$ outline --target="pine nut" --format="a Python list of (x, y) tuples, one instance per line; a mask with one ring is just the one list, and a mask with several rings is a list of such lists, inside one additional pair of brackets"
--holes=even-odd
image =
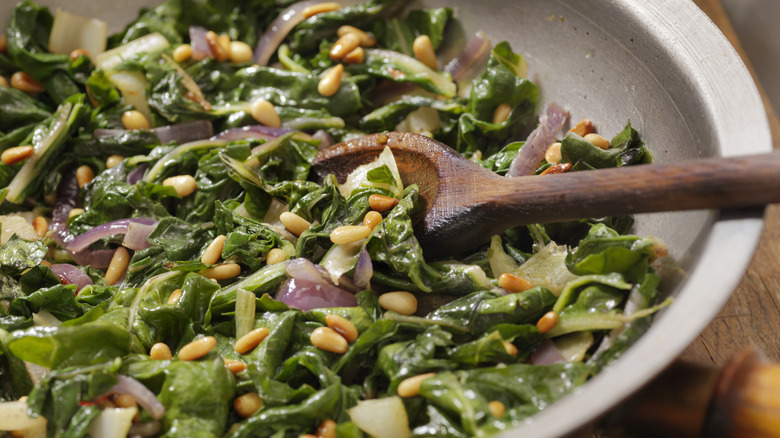
[(2, 32), (2, 34), (0, 34), (0, 53), (7, 53), (7, 38), (5, 32)]
[(342, 354), (346, 352), (348, 348), (348, 344), (345, 338), (329, 327), (318, 327), (311, 333), (310, 338), (311, 344), (322, 350), (340, 354)]
[(562, 158), (561, 153), (561, 148), (562, 144), (559, 142), (555, 142), (549, 146), (545, 154), (545, 159), (548, 163), (553, 164), (559, 164)]
[(241, 269), (240, 265), (233, 263), (226, 263), (201, 270), (200, 273), (204, 277), (215, 280), (224, 280), (233, 278), (237, 276), (241, 273)]
[(355, 242), (365, 238), (371, 233), (372, 229), (362, 225), (358, 225), (354, 226), (343, 226), (335, 228), (330, 234), (330, 240), (335, 244), (346, 244)]
[(91, 182), (94, 178), (94, 172), (90, 167), (86, 165), (81, 165), (83, 166), (78, 167), (75, 174), (79, 188), (81, 188), (85, 185)]
[(610, 142), (606, 139), (598, 134), (590, 133), (586, 135), (585, 134), (584, 139), (600, 149), (606, 150), (610, 148)]
[(413, 41), (413, 52), (416, 58), (432, 70), (436, 70), (438, 65), (436, 55), (430, 38), (426, 35), (420, 35)]
[(348, 320), (336, 314), (329, 314), (325, 320), (327, 325), (336, 332), (343, 337), (350, 343), (355, 341), (358, 336), (358, 332), (355, 326)]
[(10, 83), (12, 87), (21, 91), (31, 93), (37, 93), (45, 91), (43, 84), (39, 82), (34, 79), (28, 74), (21, 71), (16, 71), (11, 77)]
[(0, 76), (0, 87), (9, 87), (10, 85), (8, 81), (4, 76)]
[(7, 149), (0, 154), (0, 159), (5, 165), (9, 166), (18, 163), (27, 159), (34, 154), (34, 146), (18, 146)]
[(584, 137), (588, 134), (593, 132), (593, 125), (591, 120), (586, 118), (587, 119), (583, 119), (579, 122), (572, 128), (568, 131), (576, 134), (582, 137)]
[(259, 345), (269, 334), (269, 330), (263, 326), (247, 333), (236, 341), (234, 348), (235, 351), (240, 354), (245, 354), (249, 352)]
[(48, 230), (48, 222), (43, 216), (39, 216), (34, 219), (32, 224), (34, 228), (37, 235), (42, 238), (45, 236)]
[(236, 412), (242, 417), (247, 418), (251, 416), (263, 407), (263, 402), (258, 393), (253, 392), (242, 395), (236, 398), (233, 406)]
[(197, 184), (196, 180), (190, 175), (180, 175), (171, 177), (165, 179), (162, 183), (163, 186), (169, 186), (174, 188), (178, 196), (183, 197), (189, 196), (191, 194), (195, 191)]
[(167, 303), (169, 305), (176, 305), (179, 301), (182, 295), (182, 290), (180, 289), (175, 289), (168, 298)]
[(211, 336), (205, 336), (192, 341), (180, 349), (178, 355), (179, 360), (186, 361), (196, 360), (206, 355), (215, 347), (217, 342), (215, 337)]
[(359, 64), (363, 62), (365, 57), (365, 53), (362, 47), (358, 47), (346, 54), (342, 59), (343, 62), (350, 64)]
[(334, 2), (325, 2), (313, 5), (312, 5), (305, 8), (302, 12), (303, 18), (307, 19), (315, 15), (322, 13), (335, 11), (341, 9), (341, 4)]
[(207, 265), (211, 265), (217, 263), (221, 256), (223, 250), (226, 237), (225, 235), (220, 235), (215, 237), (211, 243), (207, 247), (201, 257), (201, 263)]
[(266, 257), (266, 264), (271, 265), (286, 261), (287, 259), (287, 255), (284, 251), (279, 248), (272, 248), (268, 253)]
[(431, 372), (409, 377), (400, 382), (397, 388), (397, 394), (401, 397), (406, 398), (413, 397), (419, 395), (421, 385), (423, 381), (436, 375), (436, 373)]
[(130, 130), (135, 130), (150, 129), (150, 123), (142, 113), (136, 110), (129, 110), (131, 111), (126, 111), (122, 114), (121, 119), (123, 125), (125, 129)]
[(115, 250), (104, 277), (106, 284), (113, 285), (117, 283), (124, 275), (130, 261), (130, 255), (126, 248), (120, 246)]
[(121, 393), (115, 395), (112, 401), (117, 407), (124, 408), (137, 407), (137, 401), (133, 396), (128, 394)]
[(393, 208), (400, 202), (395, 198), (377, 194), (373, 194), (369, 196), (369, 205), (373, 210), (381, 213), (388, 211)]
[(326, 419), (319, 425), (316, 434), (317, 438), (336, 438), (336, 429), (337, 425), (334, 421), (330, 419)]
[(244, 362), (238, 360), (228, 359), (223, 359), (223, 360), (227, 369), (231, 371), (231, 373), (236, 374), (245, 370), (246, 370), (247, 366)]
[(338, 64), (331, 68), (324, 73), (318, 84), (318, 92), (323, 96), (328, 97), (336, 94), (340, 86), (344, 68), (343, 64)]
[(571, 163), (558, 163), (560, 164), (555, 164), (548, 168), (543, 171), (540, 175), (559, 174), (568, 172), (571, 169), (572, 165)]
[(559, 317), (557, 313), (553, 311), (549, 311), (542, 316), (538, 321), (536, 326), (539, 332), (543, 334), (554, 328), (558, 321)]
[(74, 208), (70, 210), (68, 216), (69, 219), (80, 215), (84, 213), (84, 209), (80, 208)]
[(175, 48), (172, 54), (172, 57), (175, 62), (180, 63), (185, 61), (191, 58), (193, 52), (192, 47), (188, 44), (181, 44)]
[(348, 25), (344, 25), (339, 27), (337, 31), (337, 36), (341, 37), (348, 33), (352, 33), (357, 35), (360, 39), (360, 45), (364, 47), (371, 47), (377, 44), (377, 40), (376, 39), (364, 31), (358, 28)]
[(363, 219), (363, 225), (368, 227), (373, 230), (383, 219), (380, 213), (372, 210), (365, 215)]
[(83, 56), (89, 58), (90, 54), (88, 50), (80, 48), (81, 49), (76, 49), (72, 51), (71, 51), (69, 55), (71, 60), (74, 61), (78, 59), (79, 57)]
[(172, 354), (170, 349), (167, 344), (163, 343), (155, 343), (151, 348), (149, 354), (151, 359), (156, 360), (168, 360), (172, 359)]
[(505, 350), (508, 354), (512, 356), (516, 356), (519, 352), (518, 348), (513, 344), (512, 343), (507, 341), (503, 341), (503, 345)]
[(213, 31), (208, 31), (205, 36), (206, 41), (212, 53), (215, 60), (220, 61), (224, 61), (229, 59), (229, 49), (230, 51), (229, 38), (226, 45), (224, 40)]
[(360, 46), (361, 39), (357, 34), (351, 33), (346, 33), (335, 42), (330, 51), (330, 58), (334, 60), (339, 60), (352, 51)]
[(285, 228), (292, 233), (297, 236), (299, 236), (311, 226), (310, 222), (294, 213), (288, 212), (284, 212), (279, 216), (280, 221)]
[(272, 103), (262, 99), (257, 99), (250, 104), (250, 113), (257, 122), (270, 127), (281, 127), (282, 122), (280, 117)]
[(413, 294), (403, 291), (398, 291), (394, 292), (390, 292), (380, 295), (378, 301), (380, 306), (387, 310), (395, 312), (402, 315), (411, 315), (415, 313), (417, 309), (417, 299)]
[(253, 50), (249, 45), (242, 41), (231, 41), (230, 44), (230, 59), (232, 62), (241, 63), (250, 62), (253, 58)]
[(42, 260), (40, 263), (40, 265), (50, 267), (52, 266), (52, 263), (47, 260)]
[(494, 124), (500, 124), (505, 122), (509, 117), (513, 108), (509, 104), (503, 103), (498, 105), (494, 111), (492, 122)]
[(106, 159), (106, 163), (105, 163), (107, 168), (112, 168), (118, 165), (126, 158), (120, 155), (111, 155)]
[(514, 292), (515, 293), (524, 291), (533, 288), (533, 285), (527, 280), (521, 277), (508, 273), (504, 273), (500, 275), (498, 281), (499, 287), (500, 287), (510, 292)]
[(487, 407), (491, 414), (495, 418), (501, 418), (505, 414), (506, 410), (505, 406), (502, 402), (497, 400), (493, 400), (488, 403)]

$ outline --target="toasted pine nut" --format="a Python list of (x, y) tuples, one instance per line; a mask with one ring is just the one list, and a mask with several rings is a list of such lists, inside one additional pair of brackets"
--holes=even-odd
[(262, 99), (257, 99), (250, 104), (250, 112), (253, 118), (258, 122), (266, 126), (273, 127), (281, 127), (282, 122), (280, 117), (272, 103)]
[(503, 343), (505, 351), (509, 354), (513, 356), (516, 356), (519, 352), (518, 348), (513, 344), (507, 341), (504, 341)]
[(364, 47), (371, 47), (377, 44), (377, 40), (376, 39), (364, 31), (358, 28), (348, 25), (344, 25), (339, 27), (337, 31), (337, 36), (341, 37), (348, 33), (352, 33), (357, 35), (360, 39), (360, 45)]
[(413, 397), (419, 395), (421, 385), (423, 381), (436, 375), (436, 373), (431, 372), (409, 377), (400, 382), (397, 388), (397, 394), (401, 397), (406, 398)]
[(177, 193), (179, 197), (184, 197), (188, 196), (194, 192), (197, 186), (196, 180), (190, 175), (180, 175), (171, 177), (165, 179), (162, 183), (163, 186), (169, 186), (174, 188)]
[(34, 219), (32, 224), (36, 232), (41, 238), (45, 237), (48, 230), (48, 222), (43, 216), (39, 216)]
[(311, 226), (310, 222), (294, 213), (288, 212), (284, 212), (279, 216), (280, 221), (285, 228), (292, 233), (297, 236), (299, 236)]
[(559, 174), (568, 172), (572, 167), (572, 163), (558, 163), (560, 164), (555, 164), (548, 168), (543, 171), (540, 175)]
[(156, 360), (168, 360), (172, 359), (172, 354), (170, 349), (167, 344), (163, 343), (156, 343), (151, 347), (149, 355), (151, 359)]
[(559, 164), (562, 158), (561, 153), (561, 148), (562, 144), (559, 142), (555, 142), (549, 146), (545, 154), (545, 159), (548, 163), (553, 164)]
[(89, 58), (90, 54), (88, 50), (81, 48), (80, 48), (72, 51), (71, 51), (69, 55), (71, 60), (75, 61), (77, 59), (82, 56)]
[(176, 305), (179, 301), (182, 295), (182, 290), (180, 289), (175, 289), (168, 298), (167, 303), (169, 305)]
[(137, 401), (132, 395), (120, 393), (115, 395), (112, 401), (117, 407), (124, 408), (137, 407)]
[(358, 332), (355, 326), (348, 320), (336, 314), (331, 314), (326, 317), (325, 321), (328, 326), (346, 339), (350, 343), (355, 341), (358, 336)]
[(263, 326), (247, 333), (236, 341), (234, 348), (235, 351), (240, 354), (245, 354), (249, 352), (259, 345), (269, 334), (269, 330)]
[(322, 350), (342, 354), (346, 352), (348, 348), (348, 344), (345, 338), (329, 327), (318, 327), (311, 333), (310, 338), (311, 344)]
[(258, 393), (253, 392), (242, 395), (236, 398), (233, 405), (236, 412), (242, 417), (247, 418), (251, 416), (263, 407), (263, 402)]
[(104, 277), (106, 284), (110, 285), (114, 285), (121, 279), (125, 272), (130, 261), (130, 255), (126, 248), (120, 246), (115, 250)]
[(221, 256), (223, 250), (226, 237), (225, 235), (220, 235), (215, 237), (211, 243), (207, 247), (201, 257), (201, 263), (207, 265), (211, 265), (217, 263)]
[(179, 360), (186, 361), (196, 360), (206, 355), (215, 347), (217, 342), (215, 337), (211, 336), (205, 336), (192, 341), (184, 346), (179, 351), (178, 356)]
[(505, 414), (506, 410), (505, 406), (502, 402), (497, 400), (493, 400), (488, 403), (487, 407), (493, 417), (497, 418), (501, 418)]
[(189, 44), (181, 44), (175, 48), (172, 54), (172, 57), (175, 62), (180, 63), (190, 59), (193, 53), (192, 48)]
[(223, 360), (227, 369), (231, 371), (231, 373), (236, 374), (247, 369), (247, 364), (239, 360), (227, 359), (223, 359)]
[(601, 149), (605, 150), (610, 148), (610, 142), (606, 139), (598, 134), (590, 133), (586, 135), (583, 138), (595, 146)]
[(105, 163), (107, 168), (112, 168), (118, 165), (126, 158), (120, 155), (111, 155), (106, 159), (106, 163)]
[(78, 167), (75, 174), (79, 188), (81, 188), (85, 185), (91, 182), (94, 178), (94, 172), (88, 165), (83, 165)]
[(8, 81), (4, 76), (0, 76), (0, 87), (9, 87), (10, 85)]
[(336, 438), (336, 428), (337, 424), (332, 419), (326, 419), (319, 425), (316, 434), (317, 438)]
[(342, 58), (350, 52), (359, 47), (361, 41), (360, 36), (354, 33), (346, 33), (335, 42), (330, 51), (330, 58), (334, 60), (338, 60)]
[(542, 316), (538, 321), (536, 326), (539, 332), (543, 334), (554, 328), (558, 321), (559, 317), (557, 313), (553, 311), (549, 311)]
[(219, 36), (213, 31), (208, 31), (205, 36), (206, 41), (213, 55), (215, 60), (220, 61), (224, 61), (229, 59), (229, 48), (230, 50), (229, 39), (225, 48), (224, 41), (221, 41)]
[(494, 111), (492, 122), (494, 124), (500, 124), (506, 121), (511, 113), (512, 108), (509, 104), (503, 103), (498, 105)]
[(286, 261), (288, 257), (286, 253), (282, 249), (278, 248), (272, 248), (268, 253), (266, 257), (266, 264), (271, 265), (282, 262)]
[(242, 41), (231, 41), (230, 44), (230, 61), (238, 63), (243, 63), (251, 61), (253, 58), (253, 50), (249, 45)]
[(365, 53), (362, 47), (358, 47), (346, 54), (342, 59), (343, 62), (350, 64), (359, 64), (364, 61)]
[(9, 166), (18, 163), (27, 159), (34, 154), (34, 147), (28, 145), (26, 146), (18, 146), (7, 149), (0, 154), (0, 159), (5, 165)]
[(373, 194), (369, 196), (369, 206), (374, 210), (381, 213), (388, 211), (397, 205), (399, 202), (397, 198), (395, 198), (377, 194)]
[(131, 111), (126, 111), (122, 114), (121, 119), (123, 125), (125, 129), (130, 130), (150, 129), (150, 123), (142, 113), (136, 110), (129, 110)]
[(363, 225), (368, 227), (373, 230), (383, 219), (380, 213), (372, 210), (365, 215), (363, 219)]
[(337, 93), (340, 87), (344, 68), (343, 64), (338, 64), (325, 72), (318, 83), (318, 92), (323, 96), (329, 97)]
[(215, 280), (224, 280), (233, 278), (237, 276), (241, 273), (241, 268), (238, 264), (234, 263), (225, 263), (219, 265), (201, 270), (200, 273), (204, 277)]
[(322, 13), (335, 11), (341, 9), (341, 4), (334, 2), (325, 2), (313, 5), (312, 5), (305, 8), (302, 12), (303, 18), (307, 19), (315, 15)]
[(529, 281), (521, 277), (508, 273), (504, 273), (500, 275), (498, 281), (499, 287), (500, 287), (510, 292), (521, 292), (532, 288), (533, 286)]
[(42, 260), (40, 263), (40, 265), (50, 267), (52, 266), (52, 263), (47, 260)]
[(84, 213), (84, 209), (80, 208), (74, 208), (70, 210), (68, 216), (69, 219), (73, 217), (75, 217)]
[(380, 295), (378, 301), (381, 307), (399, 314), (406, 315), (411, 315), (415, 313), (417, 309), (417, 299), (413, 294), (403, 291), (397, 291), (395, 292), (388, 292)]
[(21, 91), (32, 93), (37, 93), (45, 91), (43, 84), (39, 82), (34, 79), (28, 74), (21, 71), (16, 71), (11, 77), (10, 83), (12, 87)]
[(438, 66), (436, 55), (431, 41), (428, 35), (420, 35), (413, 41), (413, 53), (418, 60), (433, 70), (436, 70)]
[(588, 134), (593, 132), (593, 125), (590, 119), (585, 118), (579, 122), (572, 128), (567, 132), (571, 132), (583, 137)]
[(7, 38), (5, 33), (3, 32), (0, 36), (0, 53), (6, 53), (7, 51)]
[(358, 225), (354, 226), (343, 226), (335, 228), (330, 234), (330, 240), (335, 244), (346, 244), (355, 242), (365, 238), (371, 233), (372, 229), (362, 225)]

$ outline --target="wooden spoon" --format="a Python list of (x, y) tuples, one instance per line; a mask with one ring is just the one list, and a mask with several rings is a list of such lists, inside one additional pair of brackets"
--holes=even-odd
[(490, 236), (516, 226), (627, 214), (701, 209), (758, 206), (780, 201), (780, 153), (723, 158), (711, 158), (667, 164), (655, 164), (537, 176), (507, 177), (500, 176), (464, 158), (446, 145), (422, 135), (398, 132), (388, 132), (364, 137), (338, 144), (319, 152), (313, 165), (314, 172), (321, 178), (333, 173), (341, 183), (355, 167), (373, 161), (386, 146), (392, 150), (404, 184), (417, 184), (420, 188), (422, 209), (414, 215), (415, 233), (427, 253), (434, 256), (459, 254), (488, 241)]

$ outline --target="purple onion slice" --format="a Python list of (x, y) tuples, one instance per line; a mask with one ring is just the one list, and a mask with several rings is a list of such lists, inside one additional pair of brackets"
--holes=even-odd
[(545, 108), (541, 116), (539, 125), (529, 136), (525, 143), (519, 150), (517, 155), (511, 164), (506, 176), (513, 177), (519, 176), (532, 175), (536, 170), (544, 157), (547, 150), (551, 144), (555, 142), (568, 117), (568, 113), (555, 103), (550, 103)]
[(318, 0), (306, 0), (292, 4), (279, 14), (273, 21), (259, 40), (254, 51), (254, 63), (262, 66), (266, 66), (271, 58), (287, 35), (296, 25), (305, 20), (303, 13), (306, 7), (323, 2)]
[(90, 245), (100, 239), (117, 234), (127, 234), (131, 222), (147, 225), (157, 225), (157, 220), (149, 218), (128, 218), (113, 221), (99, 225), (88, 231), (74, 238), (66, 247), (66, 249), (75, 253), (85, 250)]
[(220, 133), (213, 138), (216, 140), (232, 141), (251, 138), (268, 140), (277, 138), (295, 130), (281, 127), (279, 128), (269, 127), (261, 125), (252, 125), (243, 127), (229, 129)]
[(290, 278), (283, 283), (275, 295), (275, 299), (280, 301), (292, 307), (305, 311), (321, 308), (344, 307), (352, 307), (357, 306), (357, 300), (353, 294), (345, 290), (335, 286), (309, 281)]
[(50, 268), (55, 275), (59, 278), (62, 284), (73, 284), (77, 285), (77, 292), (85, 286), (94, 284), (93, 283), (90, 277), (80, 269), (75, 266), (68, 264), (53, 264)]

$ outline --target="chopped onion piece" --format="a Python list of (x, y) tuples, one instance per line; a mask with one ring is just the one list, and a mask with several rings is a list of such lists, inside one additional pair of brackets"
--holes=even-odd
[(74, 261), (81, 266), (90, 266), (97, 269), (107, 268), (114, 254), (113, 250), (106, 249), (102, 250), (87, 250), (89, 249), (77, 252), (71, 254)]
[[(150, 129), (158, 138), (163, 145), (172, 141), (176, 141), (180, 144), (203, 139), (209, 138), (213, 136), (213, 128), (211, 122), (204, 120), (182, 123)], [(108, 136), (116, 136), (128, 132), (127, 130), (115, 129), (98, 129), (94, 131), (94, 136), (97, 138)]]
[(458, 82), (467, 79), (474, 72), (481, 70), (491, 51), (491, 43), (486, 34), (482, 31), (478, 31), (473, 38), (469, 41), (464, 49), (458, 57), (451, 60), (443, 69), (443, 71), (450, 73), (454, 82)]
[(152, 245), (148, 240), (149, 236), (155, 228), (157, 224), (147, 224), (131, 221), (128, 226), (128, 230), (125, 235), (122, 245), (127, 248), (135, 251), (139, 251), (151, 247)]
[(564, 363), (565, 359), (556, 348), (554, 343), (549, 338), (545, 338), (542, 342), (531, 354), (530, 359), (533, 364), (540, 365), (548, 365), (560, 363)]
[(77, 285), (77, 292), (85, 286), (93, 284), (91, 278), (78, 267), (68, 264), (53, 264), (50, 268), (63, 284), (73, 284)]
[(192, 59), (199, 61), (208, 58), (213, 58), (213, 53), (206, 39), (207, 29), (200, 26), (190, 26), (189, 29), (190, 45), (192, 49)]
[(331, 286), (338, 286), (351, 292), (358, 292), (353, 282), (349, 277), (343, 276), (339, 278), (337, 283), (332, 279), (330, 274), (323, 266), (317, 265), (305, 258), (298, 258), (286, 261), (286, 270), (289, 276), (295, 279)]
[(121, 234), (126, 234), (130, 223), (134, 222), (146, 225), (156, 225), (157, 220), (148, 218), (134, 218), (130, 219), (120, 219), (99, 225), (75, 238), (67, 245), (66, 249), (73, 252), (79, 252), (84, 250), (90, 245), (98, 240), (112, 235)]
[(367, 250), (364, 248), (361, 252), (354, 270), (353, 279), (356, 287), (360, 290), (371, 289), (370, 282), (373, 275), (373, 264)]
[(532, 175), (536, 170), (544, 157), (547, 150), (552, 143), (554, 143), (557, 137), (568, 117), (568, 113), (555, 103), (549, 103), (545, 108), (540, 118), (539, 126), (530, 134), (524, 145), (520, 148), (507, 173), (509, 177)]
[(334, 145), (334, 141), (328, 132), (322, 129), (315, 131), (315, 133), (311, 136), (315, 139), (320, 141), (318, 147), (320, 150), (328, 148)]
[(153, 419), (158, 420), (164, 416), (165, 412), (165, 407), (157, 398), (155, 394), (139, 381), (131, 377), (119, 374), (121, 375), (117, 375), (118, 383), (106, 392), (109, 394), (118, 393), (127, 394), (133, 396), (140, 406), (147, 410)]
[(293, 129), (281, 127), (277, 128), (264, 126), (265, 125), (253, 125), (229, 129), (220, 133), (213, 138), (228, 141), (233, 141), (250, 138), (261, 139), (274, 139), (286, 134), (294, 131)]
[(344, 307), (353, 307), (357, 305), (357, 300), (353, 294), (345, 290), (335, 286), (303, 280), (299, 280), (292, 278), (284, 282), (276, 294), (274, 298), (290, 306), (305, 311), (321, 308)]
[(51, 29), (48, 48), (51, 53), (68, 54), (77, 49), (86, 49), (92, 57), (100, 54), (105, 51), (107, 42), (107, 23), (98, 19), (78, 16), (58, 9), (55, 14)]
[(148, 163), (143, 163), (128, 173), (126, 180), (127, 184), (133, 185), (140, 181), (143, 177), (145, 172), (148, 167)]
[(259, 40), (254, 51), (254, 63), (263, 66), (267, 65), (270, 59), (286, 36), (296, 25), (305, 20), (302, 12), (309, 6), (322, 2), (318, 0), (305, 0), (293, 4), (280, 13), (278, 17), (270, 24), (268, 28)]

